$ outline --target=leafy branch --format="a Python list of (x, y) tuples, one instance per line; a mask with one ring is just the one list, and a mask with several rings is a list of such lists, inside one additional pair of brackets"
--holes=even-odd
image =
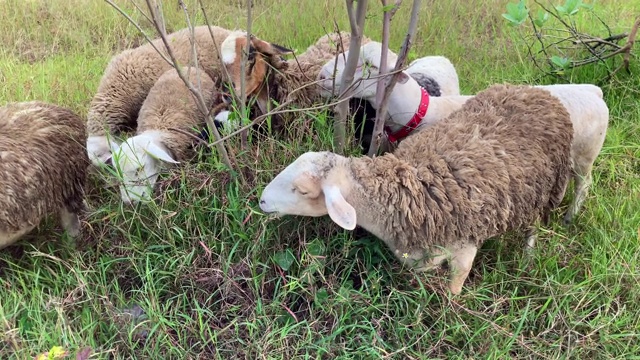
[[(564, 4), (555, 6), (542, 4), (540, 0), (533, 0), (539, 9), (534, 17), (524, 0), (517, 3), (507, 3), (505, 12), (502, 16), (512, 27), (519, 27), (528, 21), (534, 34), (525, 35), (521, 30), (520, 34), (527, 44), (528, 54), (535, 66), (546, 74), (561, 78), (572, 69), (594, 63), (602, 64), (607, 70), (607, 76), (600, 80), (607, 80), (623, 68), (630, 75), (630, 60), (633, 55), (632, 50), (640, 23), (639, 16), (628, 33), (612, 34), (609, 26), (595, 13), (593, 4), (586, 3), (581, 0), (565, 0)], [(576, 18), (581, 14), (586, 12), (590, 13), (606, 30), (608, 36), (598, 36), (583, 32), (578, 29)], [(622, 64), (613, 70), (609, 65), (607, 60), (622, 54)], [(624, 45), (619, 44), (623, 39), (628, 39)]]

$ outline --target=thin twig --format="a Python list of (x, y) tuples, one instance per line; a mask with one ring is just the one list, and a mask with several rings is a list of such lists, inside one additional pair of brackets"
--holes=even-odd
[[(351, 33), (350, 48), (341, 82), (340, 88), (345, 90), (352, 83), (360, 51), (360, 47), (366, 14), (367, 0), (358, 0), (355, 15), (353, 8), (353, 0), (346, 0), (347, 10), (350, 21)], [(349, 111), (348, 102), (343, 102), (336, 107), (337, 117), (334, 121), (334, 144), (336, 153), (342, 153), (344, 149), (346, 133), (346, 121)]]
[(109, 4), (129, 21), (133, 25), (137, 28), (140, 33), (144, 36), (147, 41), (156, 51), (167, 63), (172, 64), (171, 60), (170, 60), (157, 48), (153, 42), (136, 21), (132, 19), (129, 15), (111, 0), (104, 0)]
[[(389, 49), (389, 29), (392, 16), (392, 12), (384, 9), (387, 5), (387, 0), (381, 0), (383, 7), (383, 16), (382, 39), (381, 46), (382, 50), (381, 54), (379, 71), (380, 75), (385, 75), (388, 71), (387, 60)], [(388, 78), (383, 78), (376, 83), (376, 108), (377, 108), (372, 139), (375, 139), (376, 129), (383, 129), (387, 114), (382, 108), (386, 85)], [(371, 141), (368, 156), (373, 157), (378, 151), (380, 143), (381, 142)]]
[[(397, 71), (403, 68), (403, 67), (417, 30), (417, 23), (421, 0), (414, 0), (412, 7), (409, 28), (402, 46), (394, 69), (395, 73), (391, 77), (384, 90), (384, 95), (377, 112), (382, 119), (386, 116), (389, 98), (390, 95), (401, 73)], [(376, 125), (373, 132), (370, 147), (368, 153), (371, 158), (376, 154), (382, 141), (382, 136), (384, 121), (377, 121), (380, 119), (376, 119)]]
[[(240, 108), (241, 118), (241, 123), (244, 119), (250, 117), (246, 109), (246, 74), (247, 58), (250, 52), (251, 40), (252, 13), (251, 12), (252, 4), (252, 0), (247, 0), (247, 20), (246, 41), (245, 50), (242, 54), (241, 61), (241, 80)], [(244, 130), (241, 134), (241, 149), (243, 150), (247, 148), (247, 140), (248, 132)]]
[[(151, 14), (156, 30), (159, 34), (171, 60), (170, 64), (172, 64), (182, 81), (196, 98), (196, 104), (201, 112), (204, 114), (208, 113), (206, 102), (201, 94), (185, 76), (181, 69), (173, 51), (167, 39), (166, 33), (164, 33), (158, 23), (158, 17), (154, 10), (150, 0), (146, 0), (147, 6)], [(222, 160), (229, 169), (234, 169), (224, 145), (221, 142), (217, 144), (217, 149), (222, 159)], [(213, 133), (216, 140), (220, 140), (220, 135), (210, 115), (206, 119), (207, 124)]]

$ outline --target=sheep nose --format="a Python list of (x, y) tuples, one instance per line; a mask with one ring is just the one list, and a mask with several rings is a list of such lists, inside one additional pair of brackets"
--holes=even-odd
[(260, 200), (260, 205), (262, 205), (266, 204), (266, 201), (264, 200)]

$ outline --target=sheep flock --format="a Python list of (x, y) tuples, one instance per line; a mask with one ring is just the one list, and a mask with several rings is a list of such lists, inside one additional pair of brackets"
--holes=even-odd
[[(419, 271), (432, 269), (447, 261), (450, 273), (449, 288), (452, 294), (460, 294), (477, 252), (485, 240), (514, 230), (524, 233), (526, 250), (535, 247), (538, 225), (549, 222), (549, 214), (559, 207), (573, 179), (574, 195), (564, 218), (565, 224), (574, 221), (589, 193), (593, 165), (603, 146), (609, 121), (609, 110), (599, 87), (591, 84), (524, 85), (495, 84), (475, 94), (460, 94), (460, 80), (452, 61), (438, 54), (424, 54), (400, 71), (399, 80), (389, 98), (384, 137), (387, 145), (380, 156), (345, 156), (328, 151), (304, 153), (283, 169), (259, 193), (259, 200), (253, 205), (265, 214), (291, 215), (316, 217), (328, 215), (337, 226), (350, 231), (360, 226), (381, 240), (401, 262)], [(204, 25), (166, 35), (180, 66), (175, 68), (164, 59), (169, 55), (161, 38), (117, 54), (108, 62), (85, 118), (59, 106), (38, 101), (3, 104), (0, 108), (0, 249), (13, 244), (37, 226), (47, 216), (56, 215), (68, 236), (75, 237), (81, 232), (88, 174), (98, 172), (118, 182), (123, 206), (152, 202), (157, 180), (165, 170), (194, 160), (200, 142), (212, 140), (207, 117), (223, 132), (238, 129), (236, 95), (244, 88), (251, 118), (267, 113), (274, 103), (299, 108), (325, 105), (341, 93), (340, 80), (345, 70), (351, 37), (346, 31), (318, 35), (317, 41), (300, 53), (243, 31)], [(389, 50), (386, 70), (380, 68), (381, 44), (363, 35), (349, 105), (356, 131), (355, 141), (366, 151), (372, 139), (380, 72), (393, 70), (398, 56)], [(274, 117), (279, 123), (296, 121), (295, 116)], [(243, 75), (241, 61), (244, 49), (249, 49)]]

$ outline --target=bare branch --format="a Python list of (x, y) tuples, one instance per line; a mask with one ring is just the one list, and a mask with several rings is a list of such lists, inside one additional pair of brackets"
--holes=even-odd
[[(240, 111), (241, 115), (240, 119), (248, 118), (249, 115), (246, 109), (246, 71), (245, 71), (247, 60), (248, 55), (250, 51), (251, 39), (252, 14), (251, 10), (252, 6), (252, 0), (247, 0), (247, 27), (246, 42), (245, 51), (243, 51), (241, 59), (241, 78)], [(241, 133), (241, 149), (246, 149), (247, 145), (247, 138), (248, 134), (246, 130)]]
[[(341, 96), (345, 94), (348, 86), (352, 83), (359, 55), (366, 12), (367, 4), (367, 0), (358, 0), (355, 16), (353, 14), (353, 0), (346, 0), (347, 9), (349, 16), (352, 34), (350, 42), (349, 55), (347, 59), (344, 72), (341, 80), (341, 84), (340, 88), (345, 90)], [(342, 153), (345, 145), (346, 129), (346, 121), (349, 111), (348, 102), (341, 102), (336, 108), (337, 118), (334, 122), (334, 144), (336, 152)]]
[[(387, 5), (387, 0), (381, 0), (383, 7), (383, 17), (382, 40), (381, 44), (382, 50), (380, 60), (380, 67), (379, 69), (380, 75), (384, 75), (388, 72), (387, 59), (389, 48), (389, 36), (391, 17), (392, 16), (390, 11), (384, 9)], [(375, 139), (376, 129), (384, 129), (384, 124), (386, 116), (386, 112), (381, 111), (387, 82), (389, 79), (384, 77), (377, 82), (376, 93), (376, 110), (376, 116), (372, 138)], [(371, 157), (378, 152), (380, 142), (371, 141), (368, 154)]]
[(408, 32), (406, 36), (398, 56), (398, 58), (394, 68), (394, 73), (389, 80), (384, 89), (384, 94), (377, 110), (376, 121), (373, 132), (370, 147), (368, 152), (368, 156), (373, 157), (377, 152), (382, 142), (382, 136), (384, 125), (384, 121), (387, 111), (389, 97), (400, 75), (399, 70), (402, 69), (416, 33), (417, 27), (418, 16), (420, 8), (420, 0), (414, 0), (413, 2)]
[(123, 10), (111, 0), (104, 0), (109, 4), (129, 21), (133, 25), (137, 28), (140, 33), (144, 36), (147, 41), (156, 51), (167, 63), (172, 64), (171, 60), (168, 59), (155, 45), (149, 37), (135, 20), (134, 20)]
[[(221, 59), (221, 53), (215, 40), (215, 38), (208, 19), (202, 0), (198, 0), (200, 7), (204, 17), (205, 23), (206, 24), (210, 34), (211, 39), (215, 49), (218, 59)], [(227, 83), (231, 83), (231, 78), (225, 66), (221, 66), (223, 75), (223, 80)]]
[[(202, 95), (185, 76), (167, 39), (166, 33), (163, 30), (159, 24), (158, 17), (150, 0), (146, 0), (147, 6), (151, 14), (155, 28), (159, 34), (171, 60), (170, 64), (175, 68), (179, 76), (183, 82), (195, 97), (198, 108), (203, 114), (209, 114), (206, 103)], [(233, 169), (233, 167), (228, 154), (224, 146), (221, 142), (217, 144), (217, 149), (221, 157), (223, 162), (227, 165), (229, 169)], [(210, 115), (205, 118), (210, 131), (213, 133), (216, 140), (220, 140), (220, 135)]]

